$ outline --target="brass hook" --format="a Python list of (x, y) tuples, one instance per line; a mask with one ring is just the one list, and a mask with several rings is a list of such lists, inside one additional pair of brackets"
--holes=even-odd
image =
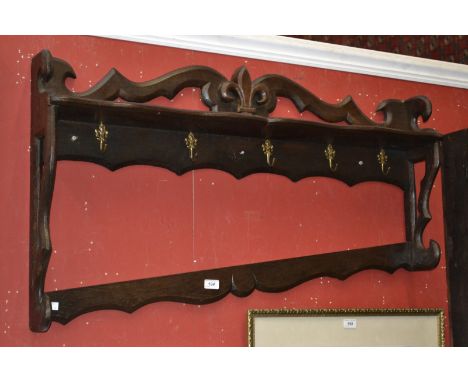
[(189, 133), (185, 139), (185, 143), (187, 148), (189, 151), (189, 155), (191, 160), (193, 161), (196, 155), (194, 152), (195, 149), (197, 145), (198, 140), (191, 131)]
[(332, 145), (330, 144), (328, 144), (324, 152), (325, 156), (328, 161), (330, 170), (333, 172), (337, 171), (338, 165), (335, 161), (334, 166), (333, 164), (336, 154), (336, 152)]
[(109, 133), (102, 121), (101, 120), (99, 127), (95, 129), (95, 135), (98, 142), (99, 140), (99, 147), (101, 152), (105, 152), (105, 151), (107, 147), (107, 143), (106, 143), (108, 136)]
[(274, 147), (269, 139), (266, 139), (264, 143), (262, 145), (263, 152), (266, 157), (266, 161), (268, 165), (268, 166), (273, 167), (273, 166), (275, 162), (275, 158), (272, 158), (273, 151)]
[(388, 161), (388, 157), (384, 149), (381, 149), (378, 155), (377, 154), (378, 163), (380, 164), (382, 173), (387, 176), (389, 172), (391, 168), (389, 165), (385, 170), (385, 166), (386, 166)]

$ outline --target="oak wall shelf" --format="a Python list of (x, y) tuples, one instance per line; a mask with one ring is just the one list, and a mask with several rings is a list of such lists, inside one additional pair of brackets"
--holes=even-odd
[[(421, 236), (431, 217), (428, 206), (432, 185), (438, 170), (441, 135), (431, 129), (419, 129), (418, 118), (427, 120), (431, 113), (431, 102), (421, 95), (407, 100), (385, 100), (376, 109), (384, 113), (384, 122), (380, 124), (368, 119), (349, 96), (336, 105), (326, 103), (293, 81), (278, 75), (265, 75), (252, 81), (245, 67), (238, 69), (230, 80), (211, 68), (199, 66), (183, 68), (147, 82), (133, 83), (113, 68), (97, 85), (82, 93), (71, 92), (65, 85), (65, 79), (76, 77), (71, 66), (45, 50), (34, 57), (32, 64), (31, 170), (30, 227), (30, 329), (37, 332), (47, 331), (52, 320), (64, 324), (81, 314), (102, 309), (115, 309), (131, 312), (146, 304), (158, 301), (173, 301), (198, 304), (212, 303), (231, 293), (244, 298), (256, 289), (267, 292), (283, 291), (319, 276), (329, 276), (341, 279), (364, 269), (378, 269), (390, 272), (402, 267), (410, 271), (434, 269), (440, 258), (439, 244), (431, 240), (426, 249)], [(133, 164), (160, 166), (179, 174), (196, 169), (209, 168), (225, 171), (240, 179), (252, 173), (271, 173), (285, 176), (294, 181), (313, 176), (324, 176), (340, 180), (349, 185), (371, 180), (393, 184), (404, 191), (406, 241), (389, 245), (251, 264), (50, 292), (43, 290), (52, 247), (49, 231), (49, 221), (55, 178), (56, 162), (61, 160), (90, 161), (114, 170)], [(171, 99), (186, 87), (200, 88), (203, 102), (210, 110), (203, 112), (154, 106), (145, 103), (160, 96)], [(324, 122), (320, 122), (268, 117), (276, 107), (277, 97), (288, 97), (300, 111), (310, 111)], [(415, 186), (414, 163), (425, 161), (425, 173), (418, 195)], [(218, 280), (218, 289), (205, 288), (205, 280)]]

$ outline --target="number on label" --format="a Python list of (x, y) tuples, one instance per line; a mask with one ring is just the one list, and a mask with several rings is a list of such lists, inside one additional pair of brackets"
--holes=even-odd
[(346, 329), (356, 329), (357, 327), (357, 320), (355, 319), (344, 319), (343, 322), (343, 327)]
[(204, 282), (204, 289), (213, 289), (218, 290), (219, 288), (219, 280), (205, 279)]

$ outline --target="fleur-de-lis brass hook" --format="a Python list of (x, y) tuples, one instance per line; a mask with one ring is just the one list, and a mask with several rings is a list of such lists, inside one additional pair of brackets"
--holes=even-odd
[(185, 143), (188, 150), (189, 150), (189, 154), (190, 158), (192, 161), (195, 159), (196, 153), (194, 152), (196, 148), (198, 140), (191, 131), (189, 133), (185, 139)]
[(339, 165), (335, 162), (334, 164), (335, 155), (336, 157), (336, 152), (332, 145), (330, 144), (328, 144), (324, 152), (326, 158), (329, 164), (329, 167), (332, 172), (334, 172), (337, 170), (338, 166)]
[(268, 165), (268, 166), (272, 167), (273, 166), (275, 162), (275, 158), (272, 157), (274, 147), (269, 139), (266, 139), (264, 143), (262, 144), (262, 148), (263, 152), (266, 157), (266, 161)]
[(102, 121), (101, 120), (99, 127), (95, 129), (95, 134), (96, 138), (99, 143), (99, 147), (101, 152), (105, 152), (105, 151), (107, 147), (107, 143), (106, 143), (108, 136), (109, 133)]
[(388, 157), (384, 149), (383, 150), (382, 148), (377, 156), (378, 162), (381, 168), (382, 173), (386, 176), (389, 172), (391, 168), (391, 167), (387, 166), (389, 167), (385, 168), (387, 164), (388, 160)]

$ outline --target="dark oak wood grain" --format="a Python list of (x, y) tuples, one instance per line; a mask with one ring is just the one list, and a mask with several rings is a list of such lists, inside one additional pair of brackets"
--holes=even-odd
[[(229, 80), (214, 69), (198, 66), (183, 68), (144, 83), (134, 83), (113, 68), (96, 86), (83, 93), (73, 93), (65, 85), (65, 79), (76, 77), (68, 63), (43, 51), (33, 58), (32, 76), (30, 268), (30, 326), (32, 331), (47, 331), (52, 320), (65, 323), (81, 314), (100, 309), (118, 309), (130, 312), (145, 304), (164, 300), (203, 304), (215, 301), (230, 293), (240, 297), (248, 296), (255, 289), (267, 292), (283, 291), (318, 276), (332, 276), (341, 279), (361, 270), (373, 268), (392, 272), (401, 267), (411, 271), (433, 269), (440, 259), (439, 245), (432, 240), (426, 249), (422, 241), (423, 232), (431, 217), (428, 206), (431, 188), (439, 167), (440, 134), (431, 129), (418, 129), (417, 118), (428, 119), (431, 113), (430, 101), (421, 95), (407, 100), (385, 100), (377, 109), (385, 114), (381, 125), (367, 118), (350, 97), (337, 104), (326, 103), (297, 83), (278, 75), (266, 75), (253, 80), (245, 67), (239, 68)], [(379, 181), (395, 185), (404, 191), (405, 205), (406, 242), (386, 246), (245, 265), (53, 292), (44, 292), (44, 282), (52, 247), (49, 230), (49, 219), (57, 160), (91, 161), (112, 170), (137, 163), (163, 167), (179, 174), (195, 169), (210, 168), (225, 171), (240, 179), (250, 174), (265, 172), (285, 176), (294, 181), (313, 176), (324, 176), (340, 180), (351, 186), (364, 181)], [(185, 87), (201, 88), (202, 102), (210, 109), (206, 111), (181, 110), (143, 104), (157, 97), (172, 98)], [(308, 111), (319, 117), (323, 122), (268, 117), (276, 105), (278, 96), (289, 98), (300, 111)], [(422, 161), (426, 163), (426, 172), (417, 196), (414, 175), (414, 163)], [(204, 290), (202, 280), (210, 278), (220, 279), (220, 290)], [(51, 301), (59, 302), (59, 310), (51, 311)]]
[(453, 346), (468, 346), (468, 222), (468, 129), (445, 135), (443, 143), (443, 164), (442, 169), (444, 212), (446, 247), (447, 269), (447, 276), (449, 292), (449, 298), (450, 318), (453, 342)]
[(106, 151), (102, 153), (94, 135), (95, 124), (73, 124), (66, 121), (60, 121), (57, 126), (56, 145), (57, 160), (82, 160), (97, 163), (111, 170), (134, 164), (152, 165), (166, 168), (179, 175), (194, 169), (209, 168), (218, 169), (229, 173), (239, 179), (254, 173), (271, 173), (285, 176), (294, 181), (313, 176), (333, 177), (344, 182), (350, 186), (365, 181), (380, 181), (396, 185), (405, 191), (408, 177), (408, 159), (404, 150), (386, 149), (393, 169), (386, 175), (382, 173), (377, 160), (378, 146), (361, 146), (358, 151), (353, 147), (338, 139), (334, 145), (336, 152), (336, 161), (340, 168), (333, 174), (323, 153), (328, 142), (324, 139), (286, 141), (281, 139), (270, 139), (274, 146), (275, 165), (271, 167), (267, 163), (261, 147), (265, 140), (258, 137), (246, 137), (231, 135), (216, 135), (208, 133), (194, 133), (198, 140), (195, 160), (191, 160), (184, 142), (188, 132), (151, 129), (106, 124), (109, 134)]
[[(44, 290), (45, 278), (52, 249), (49, 228), (50, 209), (54, 185), (56, 164), (55, 155), (55, 124), (56, 106), (48, 106), (48, 94), (41, 92), (40, 87), (32, 86), (31, 109), (30, 170), (30, 234), (29, 245), (30, 249), (29, 270), (29, 303), (30, 317), (29, 324), (32, 331), (47, 331), (51, 321), (51, 309), (49, 299)], [(38, 83), (45, 65), (44, 60), (40, 56), (33, 60), (32, 69), (32, 81)]]
[[(400, 243), (386, 246), (324, 254), (216, 269), (145, 279), (71, 289), (47, 293), (52, 302), (59, 302), (59, 311), (52, 311), (52, 320), (65, 324), (74, 318), (84, 313), (102, 309), (114, 309), (130, 313), (149, 303), (160, 301), (174, 301), (195, 304), (206, 304), (214, 302), (231, 293), (239, 297), (249, 296), (255, 289), (264, 292), (281, 292), (314, 278), (322, 276), (330, 276), (343, 280), (355, 273), (365, 269), (378, 269), (391, 273), (402, 267), (410, 270), (431, 268), (437, 265), (438, 260), (431, 255), (414, 247), (409, 243)], [(215, 290), (203, 288), (206, 279), (219, 281), (219, 289)], [(417, 256), (417, 265), (412, 259)]]

